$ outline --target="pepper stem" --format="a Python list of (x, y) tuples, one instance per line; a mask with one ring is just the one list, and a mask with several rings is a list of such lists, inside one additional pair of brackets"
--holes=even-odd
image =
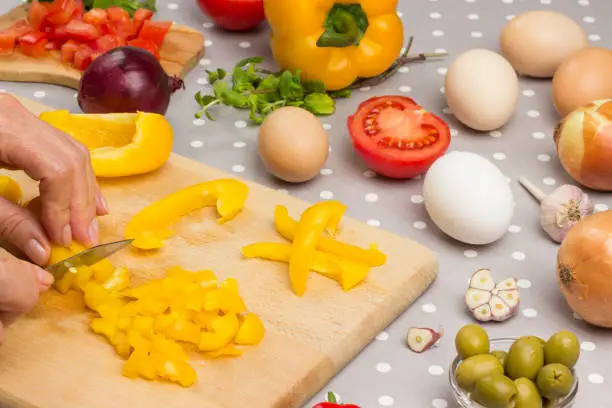
[(526, 178), (522, 176), (519, 179), (519, 183), (534, 197), (541, 203), (547, 196), (543, 191), (536, 186)]
[(329, 11), (323, 25), (324, 31), (317, 41), (317, 47), (346, 47), (358, 45), (368, 26), (368, 19), (360, 4), (350, 4), (336, 3)]

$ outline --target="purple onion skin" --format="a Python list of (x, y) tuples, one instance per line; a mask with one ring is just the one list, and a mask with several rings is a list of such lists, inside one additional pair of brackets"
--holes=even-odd
[(111, 50), (95, 59), (84, 72), (79, 85), (78, 102), (82, 111), (89, 114), (151, 112), (166, 115), (172, 94), (177, 90), (184, 87), (183, 81), (176, 77), (169, 77), (152, 53), (139, 47), (123, 46)]

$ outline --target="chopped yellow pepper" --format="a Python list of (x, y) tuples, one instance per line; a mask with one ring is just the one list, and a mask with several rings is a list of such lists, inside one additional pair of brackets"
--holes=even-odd
[(243, 318), (239, 329), (234, 339), (234, 343), (242, 345), (257, 345), (263, 339), (264, 333), (264, 327), (260, 317), (252, 313), (248, 313)]
[(120, 291), (127, 288), (130, 284), (129, 277), (129, 272), (127, 268), (123, 267), (119, 267), (114, 270), (112, 275), (104, 282), (102, 286), (109, 291)]
[(19, 204), (22, 197), (22, 191), (20, 185), (13, 179), (11, 177), (2, 175), (0, 178), (0, 196), (16, 204)]
[(227, 314), (216, 318), (212, 323), (212, 332), (208, 332), (206, 331), (202, 332), (199, 340), (198, 349), (201, 351), (213, 351), (218, 350), (228, 345), (235, 337), (239, 329), (239, 321), (235, 313), (229, 313)]
[[(361, 262), (371, 267), (380, 266), (386, 264), (386, 255), (381, 252), (377, 249), (375, 244), (371, 245), (368, 250), (352, 245), (322, 236), (317, 243), (317, 249)], [(280, 205), (276, 207), (274, 215), (276, 229), (286, 240), (293, 241), (298, 226), (298, 222), (291, 218), (288, 214), (287, 208)]]
[(232, 345), (229, 345), (215, 351), (205, 352), (202, 354), (207, 358), (212, 358), (210, 359), (225, 357), (238, 357), (242, 355), (242, 350)]
[(138, 248), (146, 250), (164, 247), (164, 241), (175, 233), (169, 229), (171, 224), (175, 223), (183, 216), (193, 211), (209, 206), (216, 206), (217, 211), (221, 218), (217, 221), (220, 225), (232, 219), (242, 210), (248, 194), (248, 186), (240, 181), (229, 179), (220, 179), (194, 185), (175, 192), (146, 207), (134, 216), (129, 222), (126, 228), (125, 237), (136, 240), (131, 244)]

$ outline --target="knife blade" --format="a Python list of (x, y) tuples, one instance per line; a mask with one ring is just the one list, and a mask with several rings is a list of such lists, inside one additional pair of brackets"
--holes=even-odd
[(68, 258), (47, 267), (45, 269), (53, 275), (56, 281), (61, 280), (66, 273), (70, 271), (71, 268), (75, 268), (81, 266), (91, 266), (117, 252), (130, 244), (134, 239), (128, 239), (126, 240), (118, 241), (99, 245), (85, 250)]

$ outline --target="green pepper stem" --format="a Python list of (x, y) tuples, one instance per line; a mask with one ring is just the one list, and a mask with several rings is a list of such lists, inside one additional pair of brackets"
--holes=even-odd
[(348, 11), (339, 9), (330, 17), (331, 24), (317, 41), (317, 47), (347, 47), (353, 45), (359, 39), (360, 35), (359, 29), (354, 15)]

